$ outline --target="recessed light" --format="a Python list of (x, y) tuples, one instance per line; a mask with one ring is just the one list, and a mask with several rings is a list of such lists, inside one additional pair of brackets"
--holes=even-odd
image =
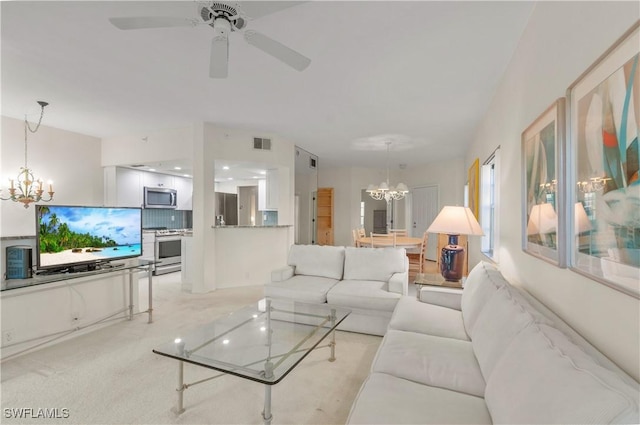
[(225, 343), (225, 345), (229, 344), (230, 341), (227, 339), (226, 339), (222, 341), (224, 345)]
[(266, 175), (266, 171), (260, 171), (261, 176), (262, 175)]
[(186, 178), (192, 177), (188, 174), (183, 174), (183, 177), (188, 177)]
[(223, 166), (223, 170), (229, 170), (229, 166)]
[(178, 166), (174, 167), (174, 170), (181, 170), (182, 168)]
[(230, 180), (230, 181), (234, 179), (231, 177), (229, 177), (228, 180)]
[(149, 171), (155, 172), (156, 170), (157, 169), (151, 168), (150, 167)]

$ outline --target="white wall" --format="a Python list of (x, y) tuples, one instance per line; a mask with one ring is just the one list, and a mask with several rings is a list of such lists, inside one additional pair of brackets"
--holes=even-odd
[[(220, 245), (216, 241), (217, 233), (212, 227), (215, 223), (214, 192), (214, 165), (216, 160), (255, 162), (279, 169), (279, 193), (278, 224), (283, 225), (293, 225), (294, 200), (294, 144), (275, 134), (247, 129), (221, 127), (210, 123), (199, 123), (194, 128), (194, 152), (198, 153), (194, 158), (193, 221), (193, 282), (190, 290), (195, 293), (201, 293), (247, 281), (246, 268), (255, 244), (264, 244), (272, 248), (274, 253), (286, 253), (293, 240), (293, 227), (279, 230), (286, 235), (279, 233), (267, 234), (265, 239), (258, 239), (252, 234), (246, 234), (240, 229), (224, 229), (225, 232), (238, 232), (238, 238), (230, 238), (228, 243)], [(286, 255), (279, 254), (276, 261), (268, 265), (262, 262), (258, 265), (252, 262), (252, 275), (263, 275), (269, 270), (285, 265)], [(253, 137), (271, 138), (272, 150), (266, 151), (253, 149)], [(217, 260), (224, 250), (246, 254), (231, 256), (222, 268)], [(266, 283), (255, 280), (255, 284)]]
[[(318, 172), (318, 187), (334, 187), (334, 245), (352, 246), (351, 230), (360, 227), (360, 213), (361, 191), (372, 183), (377, 184), (386, 179), (386, 169), (350, 168), (325, 168), (321, 166)], [(449, 205), (462, 205), (463, 199), (464, 183), (466, 179), (466, 171), (463, 166), (463, 159), (452, 159), (452, 160), (418, 166), (403, 170), (390, 170), (390, 181), (392, 185), (401, 182), (405, 183), (410, 189), (430, 185), (438, 185), (440, 193), (440, 206)], [(425, 158), (426, 163), (429, 158)]]
[[(100, 139), (49, 127), (43, 124), (37, 133), (28, 133), (28, 165), (33, 171), (36, 178), (41, 178), (45, 181), (52, 179), (55, 193), (52, 203), (72, 205), (103, 205), (103, 176), (100, 164)], [(8, 196), (8, 178), (16, 179), (19, 169), (24, 166), (24, 121), (2, 116), (2, 122), (0, 152), (0, 185), (3, 197)], [(26, 210), (21, 203), (0, 200), (0, 236), (35, 236), (35, 218), (33, 205)], [(46, 122), (46, 110), (43, 121)]]
[[(465, 159), (466, 168), (478, 157), (481, 163), (500, 143), (501, 147), (500, 194), (500, 267), (505, 276), (514, 283), (523, 287), (558, 314), (601, 351), (639, 381), (640, 375), (640, 304), (637, 300), (566, 269), (560, 269), (524, 253), (521, 249), (521, 132), (558, 98), (564, 96), (567, 88), (640, 17), (640, 7), (638, 2), (538, 2), (535, 7), (517, 49)], [(470, 267), (480, 260), (479, 243), (471, 238)]]
[(103, 166), (131, 165), (140, 162), (157, 162), (175, 160), (191, 160), (193, 156), (194, 125), (180, 128), (157, 130), (152, 132), (102, 139), (101, 162)]

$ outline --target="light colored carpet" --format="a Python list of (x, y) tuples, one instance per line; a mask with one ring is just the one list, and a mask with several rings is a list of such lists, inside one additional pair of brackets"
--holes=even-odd
[[(118, 321), (109, 326), (50, 347), (3, 362), (1, 368), (2, 424), (53, 423), (76, 424), (260, 424), (264, 400), (264, 385), (233, 376), (224, 376), (185, 390), (185, 412), (179, 416), (175, 412), (178, 362), (155, 354), (151, 350), (162, 343), (173, 340), (173, 336), (257, 301), (263, 294), (263, 286), (219, 290), (202, 296), (180, 292), (179, 272), (154, 278), (154, 323), (149, 325), (146, 314), (137, 315), (132, 322)], [(340, 424), (346, 421), (351, 405), (368, 372), (381, 338), (373, 336), (337, 331), (336, 362), (328, 362), (329, 348), (319, 349), (310, 354), (280, 383), (272, 387), (273, 424)], [(6, 409), (29, 408), (68, 409), (69, 419), (17, 419), (7, 417)], [(190, 382), (210, 376), (216, 372), (191, 365), (185, 365), (185, 382)], [(146, 299), (145, 284), (141, 281), (141, 301)]]

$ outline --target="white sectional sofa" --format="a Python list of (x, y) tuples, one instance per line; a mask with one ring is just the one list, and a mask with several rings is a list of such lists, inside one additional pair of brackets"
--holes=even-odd
[(338, 329), (383, 336), (386, 331), (397, 302), (408, 292), (408, 261), (405, 250), (401, 248), (362, 248), (309, 245), (292, 245), (289, 252), (288, 265), (272, 272), (271, 282), (265, 285), (265, 296), (274, 299), (292, 299), (305, 302), (322, 303), (349, 308), (352, 312), (341, 324)]
[(423, 288), (420, 293), (421, 300), (405, 296), (399, 301), (372, 366), (370, 374), (360, 390), (350, 412), (348, 424), (449, 424), (453, 423), (484, 424), (496, 423), (511, 424), (640, 423), (639, 404), (639, 383), (626, 374), (535, 299), (509, 284), (496, 268), (487, 263), (479, 263), (468, 276), (464, 291)]

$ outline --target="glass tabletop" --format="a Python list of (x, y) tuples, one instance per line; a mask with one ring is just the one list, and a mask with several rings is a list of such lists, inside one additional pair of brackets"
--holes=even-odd
[(154, 349), (154, 353), (270, 385), (277, 383), (283, 378), (350, 314), (350, 310), (321, 304), (312, 304), (286, 300), (263, 299), (259, 302), (244, 308), (184, 334), (177, 335), (168, 342)]

